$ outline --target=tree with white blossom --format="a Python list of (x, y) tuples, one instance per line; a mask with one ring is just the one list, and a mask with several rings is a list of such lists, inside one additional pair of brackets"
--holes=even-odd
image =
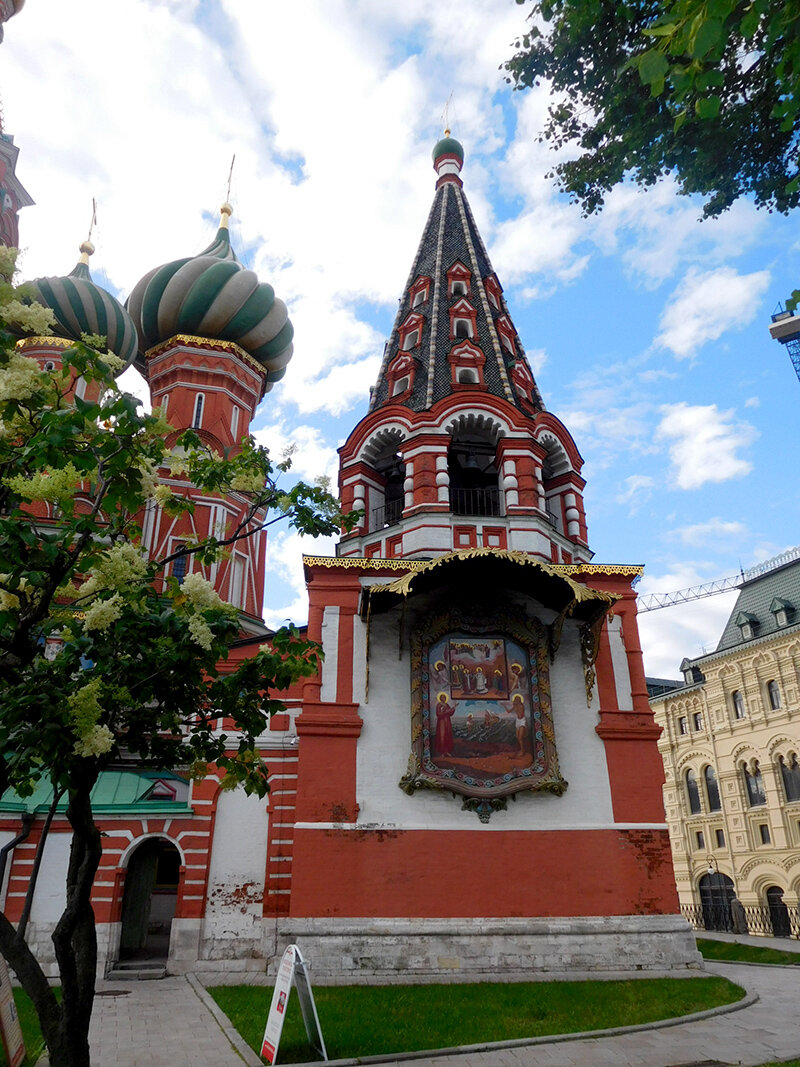
[[(49, 312), (12, 287), (14, 255), (0, 248), (0, 792), (11, 787), (23, 798), (44, 782), (53, 792), (47, 827), (60, 803), (73, 830), (64, 911), (52, 935), (63, 995), (59, 1003), (26, 939), (34, 882), (16, 926), (0, 913), (0, 949), (35, 1005), (53, 1067), (88, 1067), (88, 1031), (94, 994), (97, 948), (90, 889), (101, 857), (101, 837), (92, 815), (91, 792), (100, 774), (125, 752), (149, 768), (182, 768), (199, 777), (213, 767), (225, 788), (242, 787), (261, 796), (268, 792), (267, 772), (254, 747), (271, 713), (284, 707), (269, 695), (318, 670), (318, 648), (289, 628), (279, 631), (250, 658), (235, 666), (225, 662), (239, 630), (237, 610), (224, 602), (198, 569), (181, 583), (166, 574), (175, 556), (153, 561), (140, 548), (140, 519), (150, 499), (175, 515), (192, 508), (192, 501), (157, 479), (160, 470), (181, 471), (207, 495), (243, 494), (250, 503), (236, 529), (182, 547), (202, 568), (220, 559), (234, 541), (283, 518), (304, 534), (334, 533), (342, 521), (338, 505), (323, 486), (298, 483), (286, 491), (277, 484), (289, 463), (273, 464), (266, 450), (246, 439), (235, 456), (215, 455), (189, 430), (171, 451), (164, 442), (171, 429), (158, 413), (143, 414), (138, 401), (120, 391), (112, 377), (119, 361), (94, 337), (64, 353), (63, 367), (48, 373), (17, 350), (5, 322), (41, 335), (50, 332)], [(77, 398), (68, 386), (76, 374), (101, 386), (98, 402)]]

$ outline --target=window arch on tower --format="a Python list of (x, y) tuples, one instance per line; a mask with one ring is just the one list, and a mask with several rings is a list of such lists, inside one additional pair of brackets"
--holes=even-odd
[(402, 400), (407, 398), (413, 389), (417, 363), (415, 359), (407, 353), (401, 352), (389, 364), (386, 374), (389, 400)]
[(483, 372), (485, 361), (485, 357), (482, 351), (469, 340), (454, 346), (447, 358), (451, 368), (451, 384), (454, 391), (463, 388), (481, 388), (485, 385)]
[(449, 496), (451, 513), (455, 515), (488, 516), (497, 516), (501, 515), (497, 459), (497, 430), (488, 420), (484, 421), (479, 417), (466, 419), (451, 430), (451, 439), (448, 451)]
[(511, 372), (511, 379), (517, 396), (524, 408), (532, 412), (535, 410), (534, 394), (535, 388), (533, 376), (525, 360), (517, 360)]
[(490, 304), (496, 312), (502, 311), (502, 288), (495, 275), (489, 275), (484, 280), (484, 286)]
[(203, 393), (196, 393), (195, 402), (193, 411), (192, 426), (193, 429), (198, 429), (202, 428), (205, 397)]
[(430, 277), (420, 275), (414, 282), (409, 291), (409, 301), (412, 309), (421, 307), (429, 300), (431, 280)]
[(462, 262), (457, 260), (450, 268), (447, 273), (447, 289), (449, 298), (465, 297), (469, 297), (471, 290), (471, 272)]
[(508, 357), (516, 358), (517, 354), (516, 337), (516, 332), (509, 318), (505, 313), (497, 318), (495, 322), (501, 346)]
[(476, 335), (477, 328), (476, 319), (477, 314), (475, 309), (466, 298), (461, 298), (449, 309), (450, 321), (450, 339), (473, 339)]
[(420, 344), (422, 335), (422, 328), (424, 320), (422, 314), (415, 312), (411, 312), (405, 319), (399, 329), (399, 347), (401, 351), (409, 351), (415, 349)]

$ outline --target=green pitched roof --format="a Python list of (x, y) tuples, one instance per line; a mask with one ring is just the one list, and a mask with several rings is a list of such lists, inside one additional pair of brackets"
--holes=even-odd
[[(95, 815), (152, 814), (161, 813), (178, 814), (190, 814), (192, 810), (188, 803), (188, 783), (185, 778), (168, 771), (147, 770), (135, 771), (103, 771), (91, 793), (92, 804)], [(22, 798), (12, 789), (6, 790), (0, 801), (0, 812), (46, 812), (52, 800), (53, 790), (48, 780), (38, 782), (32, 796)], [(162, 798), (148, 799), (153, 788), (159, 780), (171, 784), (177, 791), (176, 799), (172, 800)], [(59, 803), (58, 810), (63, 811), (68, 804), (65, 796)]]
[(744, 643), (739, 620), (744, 619), (754, 623), (754, 639), (762, 639), (776, 634), (787, 627), (779, 627), (773, 605), (776, 599), (786, 605), (788, 627), (800, 622), (800, 559), (794, 561), (744, 582), (740, 588), (739, 596), (724, 629), (716, 650), (717, 653)]

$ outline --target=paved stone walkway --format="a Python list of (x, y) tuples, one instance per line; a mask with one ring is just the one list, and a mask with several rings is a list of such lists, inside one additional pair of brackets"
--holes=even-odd
[[(800, 1057), (800, 967), (762, 967), (738, 964), (707, 963), (708, 970), (737, 982), (760, 999), (749, 1007), (710, 1019), (601, 1038), (584, 1038), (571, 1041), (545, 1041), (524, 1046), (478, 1052), (466, 1050), (411, 1060), (415, 1067), (687, 1067), (699, 1064), (733, 1064), (757, 1067), (769, 1061)], [(243, 1067), (255, 1067), (262, 1061), (227, 1028), (227, 1022), (196, 980), (175, 977), (157, 981), (100, 983), (90, 1034), (93, 1067)], [(409, 1060), (390, 1060), (389, 1064), (408, 1067)]]

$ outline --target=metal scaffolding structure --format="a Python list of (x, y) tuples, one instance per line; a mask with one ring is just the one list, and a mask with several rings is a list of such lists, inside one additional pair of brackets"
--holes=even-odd
[(786, 347), (798, 378), (800, 380), (800, 317), (789, 311), (781, 310), (772, 315), (772, 323), (769, 328), (771, 336)]
[(638, 613), (642, 613), (679, 604), (686, 603), (725, 592), (739, 587), (746, 582), (794, 561), (800, 558), (800, 546), (796, 546), (736, 575), (700, 585), (668, 593), (655, 593), (639, 596), (637, 601)]

